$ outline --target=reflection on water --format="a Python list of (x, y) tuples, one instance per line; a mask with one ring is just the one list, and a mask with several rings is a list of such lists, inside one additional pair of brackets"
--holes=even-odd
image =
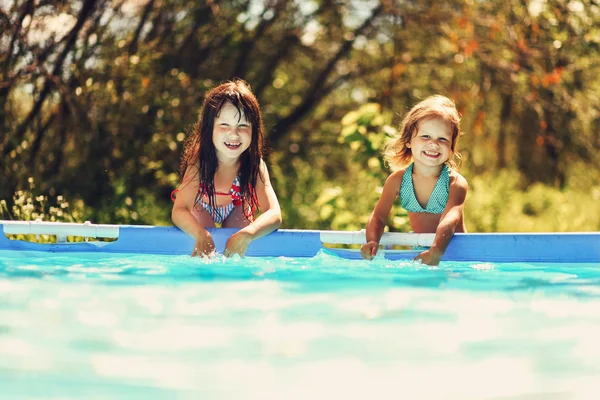
[(444, 263), (436, 269), (411, 262), (392, 262), (379, 257), (372, 262), (344, 260), (324, 253), (312, 259), (273, 258), (193, 259), (188, 257), (144, 256), (49, 255), (36, 252), (17, 258), (13, 253), (0, 251), (0, 397), (24, 399), (158, 398), (247, 399), (395, 398), (426, 399), (595, 399), (600, 387), (600, 345), (600, 264), (522, 264)]

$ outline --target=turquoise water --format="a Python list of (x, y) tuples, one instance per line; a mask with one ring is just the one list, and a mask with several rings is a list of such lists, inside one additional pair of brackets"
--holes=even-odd
[(600, 264), (442, 263), (437, 269), (410, 262), (390, 262), (380, 257), (371, 262), (351, 261), (323, 253), (311, 259), (277, 258), (193, 259), (187, 256), (112, 255), (27, 253), (0, 251), (0, 399), (287, 399), (597, 399), (600, 388)]

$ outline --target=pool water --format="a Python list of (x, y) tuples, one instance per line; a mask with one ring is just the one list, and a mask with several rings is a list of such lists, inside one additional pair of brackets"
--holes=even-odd
[(62, 254), (0, 251), (0, 399), (367, 399), (597, 399), (600, 388), (600, 264), (443, 263), (437, 269), (409, 261), (388, 261), (379, 255), (373, 262), (346, 260), (324, 252), (311, 259), (291, 258), (202, 259), (185, 256)]

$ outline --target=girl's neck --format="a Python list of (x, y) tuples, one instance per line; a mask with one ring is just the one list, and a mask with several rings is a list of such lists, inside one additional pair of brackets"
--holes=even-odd
[(239, 169), (241, 163), (240, 158), (236, 158), (238, 159), (226, 159), (224, 160), (218, 159), (218, 168), (229, 169)]

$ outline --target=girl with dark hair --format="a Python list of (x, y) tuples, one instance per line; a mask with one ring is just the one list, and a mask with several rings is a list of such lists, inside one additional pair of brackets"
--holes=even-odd
[[(271, 184), (267, 168), (263, 158), (263, 123), (259, 104), (247, 83), (241, 80), (234, 80), (219, 85), (207, 93), (197, 122), (191, 134), (186, 140), (180, 170), (180, 186), (175, 192), (172, 216), (173, 223), (196, 240), (192, 255), (208, 255), (214, 252), (214, 241), (206, 228), (222, 227), (241, 228), (228, 239), (224, 253), (226, 257), (235, 254), (244, 255), (250, 242), (275, 230), (280, 226), (282, 218), (278, 200)], [(261, 212), (257, 218), (259, 208)]]

